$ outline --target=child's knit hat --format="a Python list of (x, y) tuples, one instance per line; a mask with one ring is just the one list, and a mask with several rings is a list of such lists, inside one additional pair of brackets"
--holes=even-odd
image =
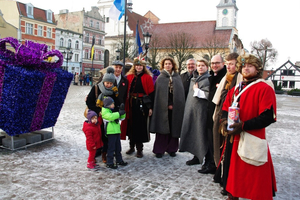
[(105, 97), (103, 101), (104, 106), (105, 108), (109, 108), (109, 107), (113, 102), (114, 104), (114, 100), (110, 97)]
[(106, 73), (105, 73), (103, 78), (102, 81), (105, 82), (110, 82), (115, 83), (115, 81), (114, 68), (112, 67), (108, 67)]
[(97, 113), (91, 110), (89, 110), (87, 114), (87, 118), (90, 123), (92, 118), (92, 117), (97, 116), (98, 116)]

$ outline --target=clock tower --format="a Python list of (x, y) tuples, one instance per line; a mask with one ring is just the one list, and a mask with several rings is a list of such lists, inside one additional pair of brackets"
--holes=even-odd
[(216, 6), (217, 8), (217, 20), (216, 29), (232, 29), (233, 27), (236, 28), (237, 24), (237, 13), (238, 9), (236, 5), (236, 0), (220, 0), (220, 3)]

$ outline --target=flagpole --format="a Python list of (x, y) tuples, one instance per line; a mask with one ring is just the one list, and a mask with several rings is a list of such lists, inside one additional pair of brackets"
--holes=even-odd
[[(126, 20), (127, 16), (127, 0), (125, 0), (125, 5), (124, 20), (124, 40), (123, 55), (123, 63), (125, 67), (125, 56), (126, 50), (125, 51), (126, 43), (126, 28), (127, 18)], [(124, 70), (126, 68), (124, 67), (123, 67)]]

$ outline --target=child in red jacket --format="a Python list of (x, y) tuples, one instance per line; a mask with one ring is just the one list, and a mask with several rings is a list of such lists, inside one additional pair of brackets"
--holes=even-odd
[(97, 113), (91, 110), (89, 110), (87, 114), (87, 117), (88, 121), (85, 121), (83, 125), (83, 129), (82, 129), (85, 134), (86, 138), (86, 147), (89, 152), (88, 162), (87, 163), (87, 167), (89, 170), (96, 171), (100, 168), (99, 167), (96, 163), (95, 157), (96, 153), (96, 150), (102, 147), (103, 143), (101, 139), (101, 127), (102, 120), (99, 120), (98, 117)]

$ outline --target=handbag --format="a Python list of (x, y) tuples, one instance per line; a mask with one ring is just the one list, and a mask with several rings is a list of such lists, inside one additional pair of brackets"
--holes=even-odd
[(247, 163), (255, 166), (259, 166), (265, 164), (268, 160), (268, 149), (267, 140), (265, 139), (261, 139), (245, 131), (241, 131), (240, 138), (237, 152), (240, 157), (243, 161)]
[[(265, 139), (261, 139), (245, 131), (242, 131), (240, 135), (240, 136), (237, 153), (242, 160), (247, 163), (255, 166), (259, 166), (265, 164), (268, 160), (267, 156), (268, 154), (268, 149), (267, 140)], [(243, 92), (253, 85), (260, 82), (265, 80), (259, 79), (257, 81), (253, 82), (250, 84), (236, 96), (234, 94), (234, 99), (233, 104), (237, 104), (236, 103)], [(237, 88), (238, 86), (234, 87)]]
[[(89, 109), (87, 105), (84, 111), (84, 115), (86, 119), (87, 118), (87, 114)], [(95, 87), (95, 92), (96, 100), (97, 102), (98, 93), (98, 89), (96, 84)]]

